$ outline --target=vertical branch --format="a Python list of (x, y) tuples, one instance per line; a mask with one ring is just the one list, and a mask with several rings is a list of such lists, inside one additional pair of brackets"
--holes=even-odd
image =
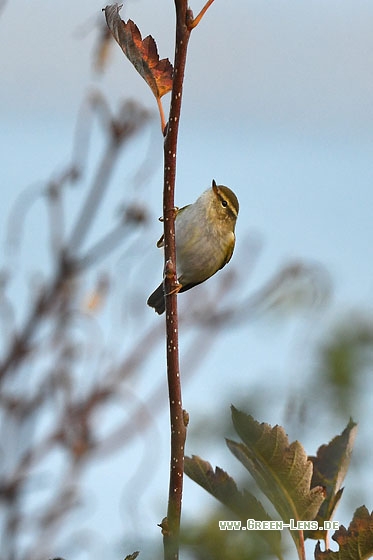
[(177, 288), (175, 234), (175, 209), (174, 198), (176, 167), (177, 139), (181, 109), (183, 83), (190, 30), (187, 23), (192, 13), (188, 10), (186, 0), (175, 0), (176, 16), (176, 36), (173, 83), (169, 119), (165, 131), (164, 154), (164, 186), (163, 209), (164, 223), (165, 277), (164, 281), (166, 297), (166, 336), (167, 364), (171, 433), (171, 450), (169, 492), (167, 516), (167, 520), (162, 525), (164, 537), (164, 560), (177, 560), (179, 555), (179, 540), (184, 464), (184, 448), (186, 436), (186, 425), (185, 414), (182, 408), (182, 398), (179, 365), (178, 335)]

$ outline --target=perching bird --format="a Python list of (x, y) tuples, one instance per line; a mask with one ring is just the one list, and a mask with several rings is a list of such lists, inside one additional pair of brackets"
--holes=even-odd
[[(229, 262), (232, 256), (235, 244), (235, 227), (239, 209), (239, 202), (232, 190), (225, 186), (216, 184), (213, 179), (212, 187), (207, 190), (193, 203), (178, 210), (175, 220), (176, 266), (178, 281), (181, 286), (178, 292), (183, 292), (203, 282), (212, 276)], [(165, 310), (165, 300), (163, 282), (148, 298), (147, 304), (155, 309), (158, 314), (162, 314)], [(163, 235), (156, 245), (160, 248), (164, 245)]]

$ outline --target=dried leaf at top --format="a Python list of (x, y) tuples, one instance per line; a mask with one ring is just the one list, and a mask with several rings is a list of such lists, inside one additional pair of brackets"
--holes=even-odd
[(139, 30), (135, 23), (131, 19), (126, 23), (120, 18), (119, 13), (120, 7), (116, 4), (105, 7), (105, 15), (108, 26), (113, 36), (127, 57), (148, 84), (156, 98), (160, 98), (172, 89), (173, 66), (167, 58), (160, 60), (155, 41), (150, 35), (143, 39)]

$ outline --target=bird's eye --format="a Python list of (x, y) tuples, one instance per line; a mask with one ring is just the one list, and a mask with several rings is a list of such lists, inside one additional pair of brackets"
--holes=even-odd
[(222, 200), (222, 202), (221, 202), (223, 207), (227, 207), (228, 204), (226, 200)]

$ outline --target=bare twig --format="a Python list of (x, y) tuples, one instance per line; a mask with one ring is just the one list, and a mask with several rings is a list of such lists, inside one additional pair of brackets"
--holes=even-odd
[(212, 4), (215, 1), (213, 0), (208, 0), (197, 16), (193, 19), (189, 25), (189, 28), (192, 29), (196, 27), (200, 22), (202, 18), (208, 9)]
[(177, 142), (181, 109), (183, 83), (190, 30), (187, 23), (193, 16), (188, 8), (186, 0), (175, 0), (176, 16), (176, 34), (174, 68), (174, 74), (169, 119), (165, 132), (164, 155), (164, 193), (163, 204), (165, 251), (165, 294), (169, 294), (166, 298), (166, 335), (167, 363), (171, 432), (171, 451), (170, 474), (167, 519), (163, 521), (162, 526), (164, 538), (164, 554), (165, 560), (177, 560), (179, 553), (179, 535), (183, 484), (184, 450), (186, 435), (186, 427), (185, 414), (182, 407), (182, 397), (179, 364), (177, 300), (176, 294), (178, 286), (176, 271), (175, 223), (175, 209), (174, 198), (176, 167)]

